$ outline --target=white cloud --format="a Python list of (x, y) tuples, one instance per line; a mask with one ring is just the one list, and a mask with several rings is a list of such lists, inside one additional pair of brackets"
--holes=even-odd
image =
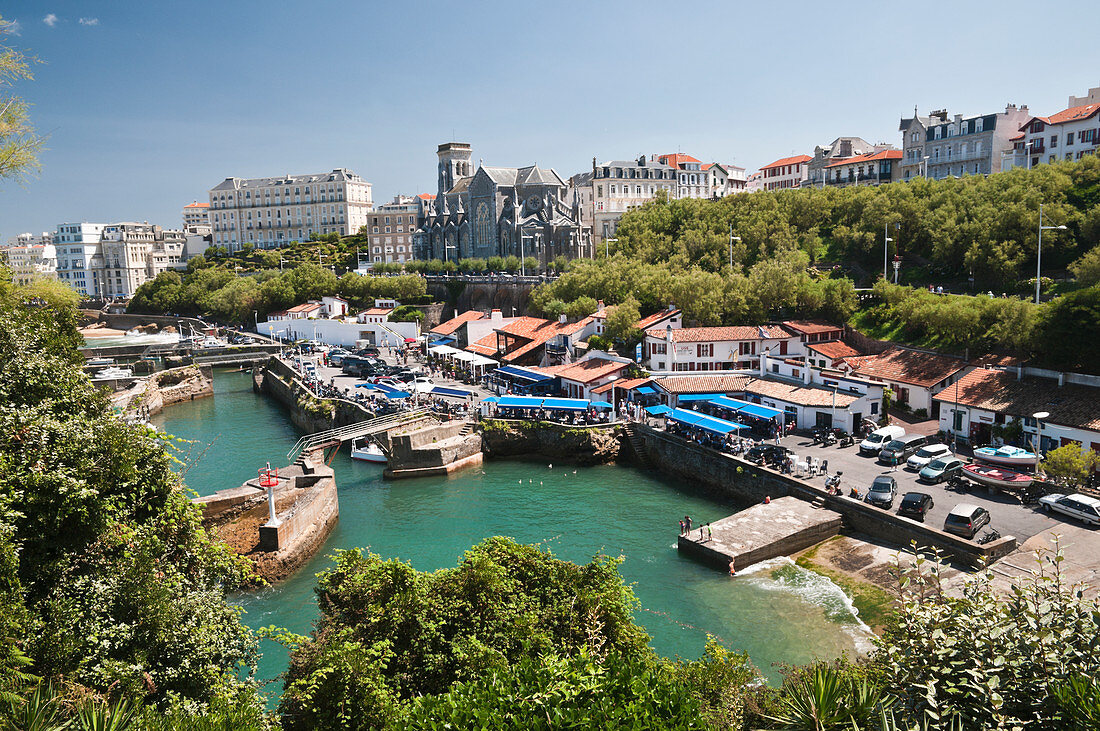
[(78, 21), (80, 25), (89, 26), (97, 26), (99, 23), (99, 19), (94, 17), (90, 18), (82, 17)]
[(58, 17), (53, 13), (48, 13), (43, 19), (43, 21), (47, 26), (52, 27), (59, 21)]

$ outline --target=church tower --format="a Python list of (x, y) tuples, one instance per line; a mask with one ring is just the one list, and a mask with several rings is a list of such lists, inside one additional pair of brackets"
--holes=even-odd
[(473, 174), (471, 163), (472, 151), (471, 144), (453, 142), (439, 145), (437, 150), (438, 162), (438, 199), (443, 198), (459, 179)]

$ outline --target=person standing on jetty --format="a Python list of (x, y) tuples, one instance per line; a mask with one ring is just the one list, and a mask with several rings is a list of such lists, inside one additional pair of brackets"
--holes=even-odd
[(690, 532), (692, 528), (692, 519), (688, 516), (686, 514), (684, 519), (686, 531)]

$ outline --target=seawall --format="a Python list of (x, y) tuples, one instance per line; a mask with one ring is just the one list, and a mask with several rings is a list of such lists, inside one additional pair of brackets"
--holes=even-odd
[(620, 426), (616, 424), (574, 426), (543, 422), (497, 419), (485, 419), (479, 425), (484, 453), (491, 458), (518, 457), (544, 457), (582, 465), (603, 464), (613, 462), (620, 458), (622, 447)]
[(287, 408), (293, 424), (308, 434), (356, 423), (373, 418), (374, 414), (358, 403), (341, 399), (319, 399), (309, 391), (292, 368), (273, 356), (261, 367), (253, 371), (253, 390), (270, 395)]
[(212, 369), (208, 366), (196, 366), (192, 365), (161, 371), (138, 381), (125, 391), (119, 391), (111, 396), (112, 404), (121, 409), (122, 413), (133, 413), (145, 418), (158, 413), (165, 407), (170, 405), (214, 396)]
[(446, 474), (468, 466), (475, 466), (482, 463), (482, 437), (473, 430), (473, 425), (470, 421), (457, 420), (438, 424), (431, 424), (403, 433), (388, 435), (387, 445), (388, 464), (383, 476), (390, 478), (419, 477)]
[(830, 495), (822, 488), (733, 456), (674, 437), (648, 426), (636, 425), (635, 430), (651, 463), (663, 472), (686, 481), (714, 497), (731, 501), (743, 507), (762, 502), (767, 497), (793, 496), (805, 501), (817, 503), (842, 515), (845, 528), (905, 549), (913, 543), (922, 548), (935, 547), (969, 565), (976, 565), (982, 561), (992, 562), (1012, 552), (1016, 546), (1016, 538), (1007, 536), (985, 545), (980, 545), (918, 522), (889, 513), (854, 499)]

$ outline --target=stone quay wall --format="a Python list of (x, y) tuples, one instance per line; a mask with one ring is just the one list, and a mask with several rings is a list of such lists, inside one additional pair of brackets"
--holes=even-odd
[(862, 533), (891, 545), (908, 548), (914, 541), (919, 548), (937, 548), (964, 563), (976, 565), (982, 561), (993, 562), (1016, 549), (1016, 538), (1007, 536), (982, 546), (918, 522), (892, 514), (857, 500), (828, 494), (823, 488), (727, 454), (682, 440), (648, 426), (636, 425), (635, 430), (641, 439), (650, 461), (666, 474), (683, 479), (714, 497), (745, 506), (761, 502), (767, 497), (773, 498), (789, 495), (811, 502), (818, 501), (830, 510), (840, 513), (848, 530)]
[(159, 413), (164, 407), (214, 395), (212, 369), (208, 366), (187, 366), (161, 371), (148, 378), (147, 387), (141, 399), (140, 405), (148, 416)]
[(388, 457), (387, 474), (398, 476), (400, 471), (444, 467), (467, 459), (482, 452), (482, 439), (478, 433), (464, 433), (470, 423), (465, 421), (452, 421), (445, 423), (423, 427), (411, 432), (392, 436), (389, 440), (390, 449)]
[(358, 403), (341, 399), (318, 399), (304, 384), (297, 373), (289, 365), (272, 356), (262, 368), (255, 369), (253, 375), (253, 390), (271, 395), (288, 409), (292, 422), (305, 433), (314, 433), (360, 422), (374, 417), (373, 413)]
[(479, 424), (484, 454), (492, 458), (515, 457), (545, 457), (582, 465), (603, 464), (613, 462), (620, 458), (622, 449), (621, 428), (616, 424), (578, 426), (557, 424), (552, 422), (497, 419), (486, 419)]

